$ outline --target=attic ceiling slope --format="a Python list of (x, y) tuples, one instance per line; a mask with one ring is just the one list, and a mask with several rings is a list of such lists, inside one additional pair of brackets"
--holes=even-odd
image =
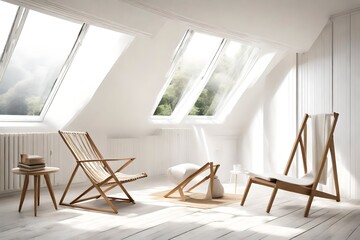
[(64, 18), (64, 17), (74, 21), (83, 22), (93, 25), (106, 28), (117, 31), (144, 36), (153, 37), (164, 24), (164, 19), (152, 13), (117, 0), (108, 0), (105, 2), (94, 0), (25, 0), (5, 0), (5, 1), (16, 4), (38, 11)]
[(206, 27), (221, 32), (242, 37), (259, 38), (266, 41), (276, 43), (287, 47), (294, 51), (301, 52), (307, 51), (316, 39), (327, 22), (331, 15), (352, 9), (360, 6), (360, 0), (262, 0), (225, 0), (221, 1), (209, 0), (185, 0), (181, 1), (171, 0), (119, 0), (170, 18), (175, 19), (197, 25), (201, 27)]

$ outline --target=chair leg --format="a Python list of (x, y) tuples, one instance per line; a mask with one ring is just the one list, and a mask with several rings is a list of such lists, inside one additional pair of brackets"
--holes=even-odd
[(339, 202), (340, 202), (340, 193), (338, 179), (337, 171), (336, 160), (334, 144), (333, 139), (332, 140), (330, 146), (330, 151), (332, 160), (333, 172), (334, 182), (336, 194), (336, 201)]
[(54, 206), (57, 211), (57, 206), (54, 193), (52, 187), (50, 179), (48, 174), (45, 174), (44, 176), (48, 190), (52, 200)]
[(308, 217), (310, 209), (314, 196), (314, 195), (312, 192), (311, 195), (309, 197), (306, 208), (305, 207), (304, 217)]
[(29, 175), (25, 175), (25, 178), (22, 191), (21, 195), (20, 202), (18, 210), (18, 212), (20, 212), (25, 198), (29, 182)]
[(116, 182), (119, 184), (117, 184), (122, 190), (128, 198), (130, 203), (131, 201), (134, 205), (135, 203), (135, 201), (134, 200), (123, 185), (123, 184), (118, 181)]
[(204, 182), (210, 178), (210, 176), (207, 176), (202, 179), (202, 180), (195, 184), (186, 191), (189, 192), (196, 188), (196, 187), (200, 185)]
[(71, 184), (78, 169), (79, 165), (80, 164), (77, 164), (66, 186), (62, 196), (60, 200), (59, 205), (63, 205), (63, 202), (66, 196)]
[(266, 212), (269, 213), (272, 207), (275, 197), (277, 193), (278, 189), (277, 187), (274, 187), (272, 194), (267, 207)]
[(252, 181), (251, 177), (249, 177), (248, 182), (246, 187), (242, 198), (241, 203), (240, 205), (243, 206), (244, 204), (249, 191), (252, 183)]

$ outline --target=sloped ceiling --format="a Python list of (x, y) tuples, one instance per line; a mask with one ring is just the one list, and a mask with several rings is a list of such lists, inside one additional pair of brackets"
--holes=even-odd
[(168, 18), (231, 36), (250, 37), (252, 41), (257, 39), (279, 44), (297, 52), (307, 51), (315, 40), (329, 19), (331, 15), (352, 9), (360, 7), (360, 0), (108, 0), (104, 1), (90, 0), (5, 0), (13, 2), (54, 13), (64, 15), (76, 20), (85, 21), (91, 24), (100, 25), (117, 30), (128, 31), (138, 34), (142, 34), (153, 37)]
[(297, 52), (307, 51), (315, 40), (329, 19), (331, 15), (352, 9), (360, 6), (360, 0), (220, 0), (147, 0), (122, 0), (124, 1), (164, 16), (223, 32), (233, 35), (245, 36), (247, 35), (253, 38), (258, 38), (283, 45)]

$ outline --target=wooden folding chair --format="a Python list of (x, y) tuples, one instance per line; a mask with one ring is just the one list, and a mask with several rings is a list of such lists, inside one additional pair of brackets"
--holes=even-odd
[[(136, 159), (134, 158), (104, 159), (100, 152), (87, 132), (58, 131), (60, 135), (66, 144), (68, 146), (76, 161), (76, 165), (74, 170), (65, 189), (59, 204), (62, 205), (81, 208), (90, 210), (94, 210), (114, 213), (118, 213), (117, 209), (111, 201), (111, 200), (118, 201), (122, 201), (136, 203), (122, 184), (134, 181), (141, 178), (147, 177), (147, 173), (140, 173), (129, 175), (120, 172), (128, 165)], [(80, 167), (91, 182), (91, 186), (88, 188), (77, 197), (69, 203), (64, 202), (65, 197), (76, 174)], [(82, 202), (94, 199), (98, 199), (102, 197), (110, 209), (100, 208), (85, 206)], [(125, 194), (127, 198), (110, 197), (105, 193), (116, 187), (117, 185)], [(111, 161), (123, 161), (122, 165), (115, 171), (111, 169), (108, 162)], [(94, 195), (96, 196), (85, 197), (92, 189), (96, 189), (99, 194)]]
[[(336, 163), (335, 155), (334, 138), (333, 136), (337, 122), (339, 114), (335, 112), (330, 114), (310, 115), (306, 114), (300, 128), (299, 132), (297, 136), (284, 172), (284, 174), (258, 174), (250, 173), (249, 179), (242, 198), (241, 206), (243, 206), (252, 183), (254, 183), (274, 188), (266, 210), (269, 214), (278, 189), (297, 193), (307, 195), (309, 196), (305, 210), (304, 217), (308, 216), (313, 199), (315, 196), (340, 201), (340, 195)], [(335, 194), (326, 193), (317, 189), (319, 182), (326, 184), (326, 169), (329, 150), (330, 152), (335, 190)], [(288, 176), (289, 171), (298, 147), (300, 147), (304, 170), (305, 175), (300, 178), (296, 178)], [(311, 119), (313, 130), (312, 134), (313, 138), (312, 145), (313, 150), (312, 159), (313, 166), (311, 172), (308, 173), (307, 162), (307, 126), (309, 117)], [(316, 131), (321, 131), (325, 134), (323, 136), (319, 136)], [(317, 149), (320, 150), (321, 147), (321, 151), (313, 151)]]
[(202, 173), (208, 170), (209, 170), (209, 174), (203, 178), (203, 179), (196, 183), (188, 189), (187, 188), (186, 192), (189, 192), (207, 180), (210, 179), (210, 183), (209, 188), (210, 186), (210, 193), (212, 197), (213, 195), (213, 188), (214, 184), (213, 183), (215, 175), (217, 171), (220, 166), (220, 164), (215, 164), (212, 162), (208, 162), (205, 164), (192, 174), (163, 196), (166, 198), (168, 197), (177, 191), (178, 191), (180, 195), (182, 200), (186, 199), (184, 192), (185, 187), (193, 180), (197, 177)]

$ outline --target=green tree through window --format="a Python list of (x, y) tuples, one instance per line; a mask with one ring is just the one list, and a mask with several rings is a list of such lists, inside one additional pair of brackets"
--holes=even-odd
[(173, 73), (170, 77), (171, 80), (158, 105), (154, 113), (155, 116), (171, 116), (179, 104), (187, 104), (182, 101), (185, 95), (199, 86), (204, 86), (197, 94), (191, 98), (186, 99), (186, 101), (194, 101), (185, 114), (195, 116), (214, 116), (221, 107), (222, 109), (233, 89), (240, 85), (253, 65), (258, 55), (259, 49), (239, 42), (224, 39), (205, 34), (188, 31), (177, 54), (178, 58), (175, 58), (174, 69)]
[(221, 38), (208, 35), (207, 34), (197, 33), (189, 31), (183, 43), (186, 46), (180, 47), (181, 51), (177, 53), (177, 61), (174, 65), (173, 73), (170, 78), (171, 80), (156, 109), (153, 115), (170, 116), (174, 111), (181, 99), (188, 91), (197, 80), (203, 77), (203, 75), (208, 67), (217, 51), (222, 40)]
[(240, 84), (244, 78), (243, 77), (246, 70), (246, 65), (251, 57), (258, 49), (232, 41), (226, 46), (218, 60), (215, 68), (202, 92), (188, 115), (207, 116), (213, 116), (216, 112), (219, 106), (221, 106), (225, 101), (230, 92), (236, 84)]
[[(0, 115), (16, 115), (39, 116), (59, 76), (60, 72), (72, 50), (77, 40), (82, 25), (33, 11), (25, 11), (28, 13), (23, 16), (24, 20), (23, 26), (15, 47), (12, 52), (6, 54), (11, 54), (5, 69), (2, 65), (3, 73), (0, 82)], [(13, 22), (15, 15), (7, 17), (12, 17)]]

